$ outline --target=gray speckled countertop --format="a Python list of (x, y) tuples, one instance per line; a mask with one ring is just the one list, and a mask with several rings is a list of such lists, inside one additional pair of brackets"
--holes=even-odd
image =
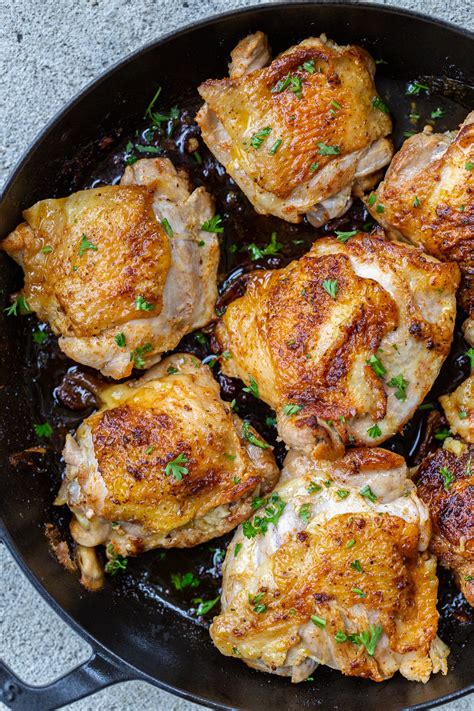
[[(255, 4), (247, 0), (0, 0), (0, 188), (9, 172), (35, 135), (63, 104), (112, 63), (164, 33), (195, 20), (234, 8)], [(8, 552), (0, 544), (0, 655), (25, 681), (35, 684), (47, 683), (88, 658), (89, 647), (56, 616), (24, 577)], [(171, 711), (190, 711), (201, 707), (170, 695), (142, 682), (129, 682), (117, 685), (67, 707), (74, 711), (152, 709)], [(418, 10), (450, 21), (470, 29), (474, 28), (473, 0), (394, 0), (392, 4)], [(474, 697), (443, 706), (444, 711), (466, 711), (474, 708)]]

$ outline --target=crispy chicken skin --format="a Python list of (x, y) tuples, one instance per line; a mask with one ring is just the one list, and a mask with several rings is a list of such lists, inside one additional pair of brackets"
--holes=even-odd
[(460, 293), (460, 297), (463, 308), (474, 317), (474, 112), (470, 112), (458, 131), (439, 134), (427, 129), (405, 141), (401, 149), (394, 157), (383, 181), (378, 187), (374, 197), (368, 199), (368, 207), (375, 219), (383, 225), (390, 236), (396, 239), (402, 238), (422, 247), (424, 251), (443, 261), (456, 261), (461, 268), (463, 278)]
[[(40, 201), (24, 212), (25, 221), (3, 241), (2, 248), (21, 265), (25, 273), (25, 285), (21, 292), (41, 320), (49, 322), (54, 333), (60, 336), (59, 347), (72, 359), (100, 370), (103, 374), (118, 379), (130, 374), (134, 364), (133, 352), (140, 348), (142, 367), (147, 368), (160, 359), (162, 353), (175, 347), (183, 335), (208, 323), (214, 315), (219, 247), (216, 235), (201, 230), (201, 225), (213, 215), (212, 197), (201, 187), (191, 193), (185, 176), (177, 172), (169, 159), (143, 159), (125, 170), (121, 186), (107, 186), (78, 192), (66, 198)], [(166, 218), (174, 233), (170, 239), (161, 223)], [(118, 345), (115, 338), (123, 333), (125, 345)]]
[(410, 417), (430, 389), (450, 348), (456, 311), (455, 292), (460, 277), (456, 264), (440, 263), (412, 246), (385, 240), (382, 234), (369, 236), (360, 234), (343, 244), (334, 238), (319, 239), (307, 254), (280, 270), (255, 272), (248, 281), (245, 295), (230, 304), (215, 331), (222, 351), (230, 351), (232, 357), (222, 362), (223, 371), (250, 384), (252, 377), (257, 384), (260, 398), (276, 410), (279, 434), (288, 445), (322, 457), (340, 456), (346, 443), (377, 445), (397, 432)]
[(220, 398), (218, 385), (209, 368), (193, 356), (178, 354), (165, 359), (138, 382), (110, 387), (102, 393), (104, 406), (80, 425), (74, 437), (67, 437), (64, 453), (66, 476), (57, 500), (58, 504), (67, 503), (75, 515), (71, 528), (73, 538), (84, 547), (106, 544), (109, 555), (129, 556), (157, 547), (190, 547), (226, 533), (251, 514), (251, 498), (267, 493), (276, 483), (279, 473), (270, 447), (259, 438), (263, 448), (248, 442), (242, 422)]
[[(306, 679), (319, 664), (325, 664), (347, 675), (383, 681), (398, 671), (408, 679), (426, 682), (432, 672), (447, 671), (446, 657), (449, 651), (436, 635), (438, 623), (436, 560), (426, 552), (430, 533), (428, 512), (417, 496), (415, 486), (407, 477), (406, 463), (399, 455), (377, 448), (352, 450), (339, 461), (313, 460), (290, 451), (272, 501), (257, 511), (255, 517), (238, 529), (228, 549), (223, 569), (222, 612), (211, 624), (211, 638), (223, 654), (240, 658), (251, 667), (293, 678), (294, 683)], [(273, 515), (276, 506), (280, 515)]]
[(430, 549), (442, 565), (454, 571), (457, 583), (469, 604), (474, 608), (474, 446), (463, 445), (457, 453), (444, 448), (429, 456), (423, 461), (419, 469), (416, 482), (419, 496), (429, 509), (433, 530), (433, 534), (430, 544)]
[(379, 101), (374, 83), (375, 65), (368, 53), (356, 46), (339, 46), (324, 37), (308, 39), (282, 53), (268, 66), (270, 55), (266, 36), (260, 31), (243, 39), (233, 51), (229, 78), (205, 81), (198, 89), (205, 103), (196, 116), (204, 141), (243, 191), (258, 213), (275, 215), (289, 222), (300, 222), (305, 213), (314, 226), (318, 226), (345, 212), (351, 204), (351, 195), (374, 185), (379, 170), (390, 162), (393, 151), (391, 143), (386, 137), (391, 132), (391, 122), (384, 104)]

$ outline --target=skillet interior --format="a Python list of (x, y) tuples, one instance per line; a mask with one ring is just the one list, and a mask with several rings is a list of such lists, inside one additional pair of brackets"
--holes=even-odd
[[(71, 363), (50, 348), (38, 353), (31, 342), (32, 319), (4, 319), (0, 325), (1, 381), (0, 386), (2, 477), (0, 481), (0, 508), (4, 526), (21, 561), (31, 572), (40, 591), (46, 591), (81, 629), (150, 678), (203, 702), (246, 709), (261, 709), (265, 703), (289, 710), (321, 703), (324, 708), (377, 708), (382, 704), (387, 710), (429, 702), (465, 688), (471, 680), (471, 661), (466, 643), (471, 625), (464, 621), (465, 609), (450, 587), (445, 590), (442, 635), (452, 650), (448, 677), (435, 676), (426, 686), (410, 683), (398, 676), (382, 685), (344, 677), (323, 667), (315, 673), (313, 682), (292, 686), (289, 681), (251, 671), (235, 660), (225, 659), (213, 647), (204, 626), (183, 615), (186, 602), (167, 593), (170, 571), (198, 570), (205, 581), (198, 594), (210, 598), (214, 586), (215, 553), (203, 545), (198, 552), (170, 554), (170, 561), (163, 562), (155, 551), (131, 562), (125, 575), (94, 595), (85, 592), (74, 577), (62, 570), (51, 556), (42, 530), (46, 520), (61, 523), (51, 506), (62, 470), (56, 450), (11, 461), (11, 455), (36, 444), (32, 423), (55, 419), (57, 434), (52, 446), (61, 449), (61, 433), (84, 416), (56, 407), (51, 392)], [(438, 104), (446, 108), (446, 117), (435, 125), (442, 130), (454, 127), (474, 103), (474, 78), (472, 74), (472, 40), (448, 27), (405, 13), (368, 6), (303, 4), (284, 6), (265, 6), (208, 22), (145, 49), (101, 79), (67, 110), (40, 138), (7, 187), (0, 208), (2, 236), (19, 222), (21, 210), (41, 198), (63, 195), (101, 179), (111, 179), (122, 172), (123, 147), (136, 128), (143, 127), (142, 114), (157, 86), (161, 84), (164, 110), (174, 104), (191, 107), (196, 99), (195, 87), (205, 78), (223, 76), (230, 49), (242, 35), (260, 28), (268, 33), (274, 53), (312, 34), (323, 32), (340, 43), (353, 42), (364, 45), (374, 56), (388, 62), (378, 67), (378, 85), (396, 120), (396, 139), (413, 126), (406, 123), (410, 101), (405, 95), (406, 81), (428, 79), (437, 92), (418, 107), (424, 118)], [(250, 242), (257, 238), (256, 229), (265, 233), (264, 243), (278, 222), (279, 239), (290, 236), (279, 221), (261, 218), (252, 222), (245, 208), (240, 219), (224, 202), (230, 186), (211, 170), (205, 178), (218, 194), (220, 214), (228, 208), (230, 225), (225, 238), (242, 237)], [(439, 387), (451, 389), (464, 368), (460, 343), (445, 371)], [(4, 296), (21, 286), (20, 271), (4, 258), (0, 277)], [(309, 233), (304, 227), (291, 229), (297, 239)], [(201, 167), (193, 168), (195, 180), (204, 178)]]

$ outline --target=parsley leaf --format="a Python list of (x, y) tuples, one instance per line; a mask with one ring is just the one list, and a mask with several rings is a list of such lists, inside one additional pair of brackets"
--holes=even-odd
[(242, 391), (252, 394), (255, 398), (259, 399), (259, 391), (258, 386), (255, 380), (252, 376), (249, 376), (249, 383), (250, 383), (249, 387), (244, 387)]
[(311, 481), (308, 486), (307, 489), (308, 493), (313, 494), (314, 494), (322, 490), (322, 487), (315, 482)]
[(249, 430), (250, 426), (249, 422), (244, 420), (242, 424), (242, 430), (244, 439), (246, 440), (255, 446), (257, 446), (263, 449), (267, 449), (269, 446), (267, 443), (259, 439)]
[(192, 572), (188, 572), (180, 575), (180, 573), (171, 574), (171, 580), (173, 585), (178, 592), (188, 587), (193, 588), (197, 587), (201, 581), (197, 578), (196, 578)]
[(392, 377), (387, 383), (388, 387), (396, 388), (395, 397), (402, 402), (405, 401), (407, 396), (406, 391), (408, 385), (408, 381), (400, 374), (400, 375)]
[(439, 107), (432, 111), (431, 114), (431, 119), (436, 119), (441, 117), (445, 114), (445, 110)]
[(204, 222), (201, 227), (201, 230), (206, 231), (212, 233), (224, 233), (224, 228), (221, 223), (222, 219), (219, 214), (215, 214), (212, 218)]
[(54, 431), (50, 424), (46, 422), (42, 424), (34, 424), (34, 429), (38, 437), (50, 437), (53, 435)]
[(82, 257), (85, 251), (88, 250), (97, 251), (98, 247), (88, 240), (87, 236), (84, 233), (81, 237), (81, 240), (79, 248), (79, 256)]
[(386, 105), (380, 97), (376, 96), (372, 99), (372, 107), (381, 111), (387, 114), (389, 113), (388, 107)]
[(277, 241), (277, 232), (272, 232), (271, 236), (271, 240), (269, 244), (264, 248), (260, 248), (253, 243), (246, 247), (250, 255), (252, 261), (255, 261), (266, 256), (270, 256), (278, 253), (283, 246), (283, 244)]
[(12, 302), (11, 306), (4, 309), (8, 317), (9, 316), (14, 316), (23, 315), (31, 313), (31, 309), (25, 297), (20, 295)]
[(337, 240), (343, 243), (347, 242), (350, 238), (358, 234), (357, 230), (347, 231), (338, 231), (336, 230), (335, 232)]
[(205, 601), (203, 598), (194, 598), (192, 603), (199, 604), (195, 613), (199, 616), (203, 616), (209, 612), (216, 604), (220, 598), (218, 595), (215, 599)]
[(334, 155), (338, 155), (340, 154), (340, 150), (339, 146), (335, 145), (334, 146), (330, 146), (322, 142), (317, 142), (317, 143), (319, 150), (319, 154), (325, 156)]
[(278, 138), (280, 139), (277, 139), (268, 151), (268, 152), (270, 155), (274, 155), (282, 143), (282, 139)]
[(294, 414), (296, 414), (303, 409), (303, 406), (302, 406), (295, 404), (288, 404), (284, 406), (283, 411), (286, 416), (290, 416)]
[(414, 81), (409, 83), (407, 89), (406, 94), (411, 96), (418, 95), (422, 92), (429, 93), (429, 87), (416, 81)]
[(125, 347), (126, 345), (126, 338), (124, 333), (120, 332), (115, 335), (114, 339), (116, 343), (119, 347)]
[(115, 552), (113, 547), (110, 543), (107, 547), (107, 551), (110, 557), (108, 561), (105, 566), (105, 572), (111, 576), (115, 576), (119, 572), (126, 569), (128, 563), (128, 559)]
[(253, 134), (250, 140), (252, 146), (256, 151), (260, 148), (264, 140), (271, 132), (272, 128), (268, 126), (260, 130)]
[(383, 377), (386, 373), (386, 369), (378, 357), (374, 354), (366, 361), (372, 368), (375, 374), (379, 377)]
[(311, 618), (311, 622), (312, 620), (313, 624), (321, 628), (327, 627), (326, 626), (326, 620), (316, 615), (312, 615)]
[(144, 354), (151, 351), (153, 347), (151, 343), (146, 343), (142, 346), (140, 346), (130, 352), (130, 361), (134, 363), (134, 367), (138, 369), (143, 369), (145, 366), (145, 361), (143, 358)]
[(374, 493), (369, 485), (367, 484), (359, 491), (360, 495), (366, 498), (372, 502), (373, 503), (377, 501), (377, 497)]
[(163, 218), (161, 222), (162, 227), (164, 228), (165, 232), (169, 238), (172, 238), (174, 234), (173, 230), (167, 218)]
[(258, 535), (266, 533), (270, 523), (276, 525), (286, 505), (286, 504), (280, 497), (278, 493), (274, 492), (269, 497), (262, 506), (263, 510), (261, 514), (255, 516), (252, 521), (248, 520), (243, 523), (243, 533), (246, 538), (253, 538)]
[(434, 437), (436, 440), (443, 441), (449, 437), (453, 435), (452, 434), (451, 430), (447, 428), (442, 428), (444, 429), (439, 430), (435, 433)]
[(300, 508), (298, 514), (299, 518), (305, 523), (309, 523), (309, 522), (311, 515), (311, 504), (309, 503), (304, 503)]
[(240, 551), (242, 547), (242, 543), (237, 543), (234, 548), (234, 557), (236, 557)]
[(188, 458), (183, 452), (178, 455), (172, 460), (168, 462), (163, 470), (166, 476), (172, 476), (177, 481), (181, 481), (184, 475), (190, 473), (187, 467), (183, 465), (189, 462)]
[(48, 337), (48, 333), (43, 330), (40, 327), (33, 332), (33, 340), (36, 344), (41, 345), (46, 341)]
[(146, 300), (143, 296), (139, 295), (135, 297), (135, 309), (137, 310), (150, 311), (154, 309), (155, 308), (154, 304), (151, 303)]
[(448, 490), (455, 479), (454, 475), (449, 469), (445, 467), (441, 467), (439, 471), (439, 473), (443, 481), (443, 486), (445, 490)]
[(337, 280), (325, 280), (321, 283), (326, 292), (335, 300), (337, 296), (338, 288), (338, 284)]
[(351, 561), (350, 567), (355, 570), (362, 573), (364, 571), (360, 562), (358, 559), (357, 559), (352, 562)]

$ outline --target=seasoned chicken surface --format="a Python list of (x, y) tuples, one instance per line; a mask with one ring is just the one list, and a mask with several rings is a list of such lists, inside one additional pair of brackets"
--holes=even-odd
[(383, 681), (398, 671), (408, 679), (426, 682), (432, 673), (447, 671), (446, 658), (450, 650), (436, 636), (438, 622), (436, 560), (426, 552), (430, 533), (429, 515), (407, 475), (406, 463), (399, 455), (377, 448), (352, 450), (339, 461), (312, 460), (293, 451), (288, 455), (279, 485), (250, 520), (239, 527), (228, 549), (223, 570), (222, 613), (214, 619), (211, 629), (212, 640), (223, 654), (240, 658), (251, 667), (292, 678), (294, 682), (305, 680), (319, 664), (325, 664), (347, 675)]
[(117, 379), (129, 375), (134, 367), (147, 368), (160, 359), (162, 353), (175, 347), (185, 334), (208, 323), (214, 314), (219, 247), (216, 235), (202, 230), (201, 225), (213, 216), (213, 198), (201, 187), (190, 193), (187, 180), (166, 158), (140, 160), (126, 170), (120, 186), (107, 186), (78, 192), (66, 198), (40, 201), (24, 212), (25, 221), (3, 241), (3, 249), (21, 265), (25, 273), (25, 284), (22, 293), (31, 309), (59, 335), (59, 347), (72, 359), (98, 369), (104, 374)]
[(439, 399), (450, 427), (451, 432), (471, 444), (474, 444), (474, 375), (472, 374), (451, 393), (440, 397)]
[(215, 331), (222, 351), (229, 351), (231, 356), (222, 362), (223, 372), (257, 388), (259, 397), (276, 410), (279, 434), (288, 445), (329, 459), (342, 453), (345, 444), (379, 444), (397, 432), (411, 416), (430, 389), (450, 348), (456, 311), (455, 292), (460, 277), (456, 264), (441, 263), (411, 246), (385, 240), (382, 235), (370, 236), (359, 234), (344, 244), (334, 238), (319, 239), (307, 254), (280, 270), (255, 272), (248, 281), (246, 294), (230, 304)]
[(157, 547), (189, 547), (226, 533), (251, 514), (253, 497), (267, 494), (276, 483), (279, 473), (271, 449), (248, 424), (239, 419), (220, 398), (218, 385), (209, 368), (193, 356), (179, 354), (168, 357), (138, 382), (127, 385), (112, 386), (103, 393), (104, 406), (80, 425), (74, 438), (68, 435), (64, 452), (66, 475), (56, 503), (67, 503), (75, 515), (71, 530), (76, 541), (83, 546), (106, 544), (109, 556), (129, 556)]
[(457, 445), (455, 450), (451, 444), (452, 451), (444, 448), (429, 456), (423, 461), (419, 469), (416, 482), (419, 496), (429, 510), (433, 528), (433, 535), (430, 545), (430, 549), (442, 565), (454, 571), (457, 583), (469, 604), (474, 607), (474, 447), (452, 442)]
[(229, 78), (204, 82), (198, 89), (205, 103), (196, 116), (204, 141), (243, 191), (258, 213), (275, 215), (290, 222), (300, 222), (305, 213), (313, 225), (318, 226), (345, 212), (351, 204), (353, 195), (374, 185), (379, 170), (390, 162), (393, 151), (391, 143), (386, 137), (391, 132), (391, 123), (386, 106), (379, 98), (374, 83), (375, 65), (368, 53), (356, 46), (340, 46), (324, 37), (308, 39), (280, 54), (271, 64), (267, 38), (261, 31), (243, 39), (233, 51)]
[(406, 140), (401, 149), (394, 157), (383, 181), (367, 201), (370, 212), (386, 229), (391, 237), (398, 239), (402, 238), (422, 247), (424, 251), (443, 261), (457, 261), (461, 269), (463, 277), (460, 295), (462, 306), (474, 318), (474, 112), (470, 112), (458, 132), (434, 133), (428, 128)]

